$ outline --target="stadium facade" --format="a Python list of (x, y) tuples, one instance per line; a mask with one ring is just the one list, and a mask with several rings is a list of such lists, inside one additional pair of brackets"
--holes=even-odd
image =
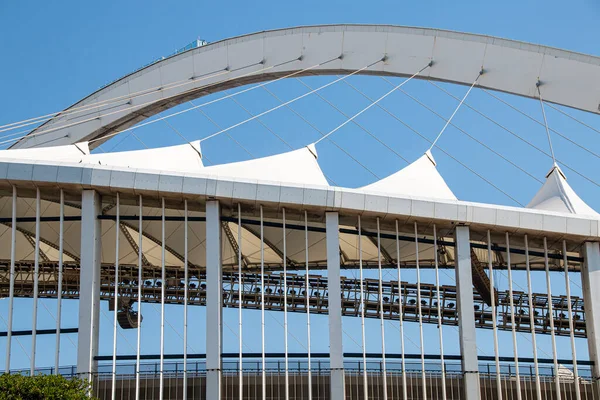
[[(550, 163), (546, 180), (526, 208), (459, 201), (440, 175), (430, 150), (396, 173), (360, 189), (331, 186), (318, 164), (318, 142), (278, 155), (229, 164), (205, 166), (200, 143), (118, 153), (91, 153), (94, 147), (166, 110), (199, 97), (245, 85), (310, 75), (381, 75), (450, 82), (518, 95), (585, 111), (598, 113), (600, 100), (588, 83), (600, 81), (600, 58), (562, 50), (485, 36), (430, 29), (384, 26), (333, 25), (291, 28), (248, 35), (195, 47), (152, 64), (108, 85), (57, 114), (0, 154), (0, 291), (8, 304), (5, 371), (11, 370), (11, 352), (19, 335), (31, 336), (31, 374), (49, 366), (36, 364), (36, 336), (69, 331), (61, 324), (60, 303), (66, 299), (78, 299), (77, 364), (71, 368), (59, 365), (60, 335), (56, 335), (56, 364), (52, 371), (91, 379), (95, 396), (102, 398), (184, 398), (403, 399), (598, 398), (600, 327), (600, 217), (572, 189), (559, 165)], [(305, 313), (309, 339), (311, 315), (327, 315), (329, 352), (299, 354), (286, 351), (280, 354), (265, 353), (264, 311), (278, 311), (287, 313)], [(240, 339), (245, 313), (260, 309), (263, 319), (259, 354), (237, 353), (223, 352), (223, 307), (238, 308)], [(164, 354), (164, 304), (178, 304), (184, 308), (183, 353)], [(144, 331), (143, 314), (146, 303), (161, 303), (160, 355), (142, 354), (139, 343)], [(437, 324), (441, 342), (445, 326), (458, 326), (459, 355), (430, 354), (423, 336), (422, 324)], [(193, 306), (206, 307), (206, 354), (187, 354), (187, 309)], [(98, 354), (100, 301), (108, 301), (114, 317), (114, 354)], [(532, 339), (534, 358), (519, 358), (516, 347), (499, 349), (496, 334), (502, 331), (527, 334)], [(362, 319), (363, 353), (349, 353), (343, 346), (343, 316)], [(15, 297), (33, 298), (33, 324), (28, 332), (13, 330)], [(38, 330), (37, 305), (40, 298), (58, 299), (57, 329)], [(494, 270), (526, 275), (528, 291), (502, 290), (494, 285)], [(364, 318), (381, 320), (381, 351), (375, 354), (365, 352)], [(116, 354), (117, 329), (137, 329), (137, 352), (129, 357)], [(421, 354), (406, 356), (402, 331), (405, 324), (419, 325)], [(457, 283), (453, 286), (420, 280), (421, 269), (448, 270)], [(492, 356), (478, 353), (477, 334), (479, 330), (493, 330), (496, 350)], [(386, 352), (384, 321), (393, 321), (400, 329), (394, 333), (403, 351)], [(559, 360), (555, 342), (562, 336), (570, 340), (573, 358)], [(546, 291), (532, 293), (532, 278), (546, 281)], [(537, 357), (536, 336), (543, 338), (546, 357)], [(571, 280), (581, 281), (581, 295), (571, 295)], [(364, 279), (363, 270), (377, 270), (378, 279)], [(408, 270), (416, 271), (416, 282), (401, 279)], [(585, 342), (586, 355), (576, 354), (576, 344)]]

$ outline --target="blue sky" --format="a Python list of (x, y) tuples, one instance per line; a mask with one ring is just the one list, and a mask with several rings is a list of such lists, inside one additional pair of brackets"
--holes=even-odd
[[(346, 1), (264, 1), (194, 2), (190, 1), (102, 2), (0, 2), (0, 125), (60, 110), (109, 82), (198, 38), (211, 42), (246, 33), (283, 27), (332, 23), (359, 23), (425, 26), (498, 36), (600, 55), (598, 44), (600, 3), (588, 0), (567, 3), (556, 1), (453, 2), (443, 1), (415, 2), (385, 1), (358, 2)], [(439, 142), (453, 154), (524, 205), (541, 185), (450, 127)], [(492, 124), (463, 107), (454, 119), (457, 124), (541, 180), (550, 167), (550, 160), (527, 148)], [(403, 167), (405, 163), (376, 143), (357, 127), (350, 124), (332, 136), (381, 178)], [(512, 205), (517, 204), (434, 149), (441, 174), (460, 199)], [(427, 149), (426, 144), (374, 107), (357, 120), (408, 159), (415, 159)], [(482, 92), (475, 89), (467, 101), (546, 151), (547, 142), (543, 128), (522, 117)], [(340, 185), (354, 187), (369, 183), (377, 179), (324, 141), (318, 149), (323, 170)], [(430, 138), (436, 137), (444, 122), (401, 94), (396, 93), (382, 103)], [(263, 119), (266, 124), (296, 148), (317, 140), (319, 135), (281, 109)], [(230, 132), (256, 157), (286, 151), (286, 147), (256, 122)], [(344, 117), (317, 98), (310, 97), (293, 106), (325, 132), (344, 122)], [(553, 111), (547, 111), (550, 125), (595, 153), (600, 148), (599, 135)], [(598, 158), (554, 136), (556, 156), (591, 178), (600, 164)], [(425, 82), (410, 82), (404, 88), (444, 116), (450, 116), (457, 102)], [(345, 85), (334, 85), (322, 94), (347, 114), (355, 114), (369, 103)], [(220, 137), (202, 144), (205, 154), (213, 161), (219, 163), (249, 158), (243, 149)], [(170, 120), (188, 139), (198, 139), (215, 131), (214, 126), (196, 112)], [(181, 139), (164, 124), (153, 124), (135, 133), (150, 147), (179, 143)], [(244, 111), (232, 102), (223, 102), (207, 108), (206, 112), (224, 127), (247, 118)], [(566, 170), (571, 186), (596, 210), (600, 210), (600, 187)], [(379, 97), (390, 88), (379, 78), (352, 77), (350, 81), (371, 97)], [(278, 104), (263, 92), (240, 96), (238, 100), (255, 114)], [(271, 89), (281, 98), (290, 99), (306, 91), (299, 81), (276, 83)], [(143, 147), (133, 136), (115, 138), (105, 145), (105, 149), (123, 150)], [(541, 120), (539, 104), (533, 101), (501, 95), (506, 100)], [(572, 111), (574, 115), (599, 129), (600, 122), (596, 116)], [(65, 364), (74, 363), (72, 347), (65, 338)], [(332, 79), (327, 77), (303, 79), (314, 88)], [(54, 326), (50, 317), (42, 308), (40, 327)], [(466, 87), (442, 85), (460, 98), (465, 92)], [(273, 318), (280, 319), (280, 314), (268, 319), (274, 336), (280, 328)], [(166, 350), (176, 352), (181, 339), (171, 331), (173, 349)], [(14, 353), (24, 367), (28, 365), (25, 356), (15, 347)], [(271, 352), (280, 350), (280, 335), (273, 338)], [(157, 337), (144, 348), (149, 352), (157, 352)], [(40, 359), (40, 365), (51, 365), (53, 360), (51, 354)], [(147, 323), (157, 323), (157, 313), (151, 314), (145, 315)], [(204, 311), (198, 309), (196, 321), (199, 332)], [(105, 354), (110, 350), (110, 337), (100, 350)], [(132, 353), (126, 344), (120, 343), (120, 353)], [(103, 329), (110, 329), (110, 321), (102, 316)], [(356, 332), (356, 321), (348, 321), (349, 330)], [(569, 356), (568, 346), (561, 346), (562, 356)], [(369, 351), (376, 351), (377, 341), (369, 343)], [(199, 336), (196, 352), (202, 352), (202, 340)], [(226, 340), (238, 343), (225, 329)], [(447, 345), (449, 353), (457, 353), (456, 346)], [(426, 327), (430, 335), (436, 335), (435, 327)], [(52, 344), (54, 339), (46, 338), (38, 342)], [(488, 333), (482, 333), (482, 340), (489, 342)], [(65, 326), (71, 326), (77, 321), (65, 320)], [(173, 324), (179, 324), (179, 317), (173, 316)], [(322, 352), (326, 343), (317, 341)], [(370, 328), (377, 337), (377, 325)], [(392, 352), (397, 342), (389, 342)], [(47, 300), (48, 307), (53, 310), (54, 304)]]

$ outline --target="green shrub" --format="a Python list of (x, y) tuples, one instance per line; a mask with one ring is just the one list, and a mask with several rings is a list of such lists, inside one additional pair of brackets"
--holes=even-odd
[(0, 400), (78, 400), (89, 399), (88, 395), (90, 388), (88, 381), (77, 378), (68, 379), (59, 375), (45, 375), (27, 376), (16, 374), (4, 374), (0, 376)]

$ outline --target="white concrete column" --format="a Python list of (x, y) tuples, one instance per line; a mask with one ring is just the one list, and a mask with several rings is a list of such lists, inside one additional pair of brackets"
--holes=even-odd
[(473, 290), (470, 245), (470, 235), (468, 226), (456, 226), (455, 239), (456, 244), (455, 251), (456, 255), (455, 268), (457, 287), (457, 307), (459, 326), (459, 337), (462, 360), (462, 369), (464, 376), (464, 400), (475, 400), (480, 398), (480, 389), (477, 353), (475, 320), (474, 313)]
[(79, 316), (78, 328), (77, 369), (78, 375), (83, 378), (91, 378), (91, 374), (97, 370), (97, 362), (95, 358), (98, 354), (99, 321), (100, 303), (99, 291), (101, 259), (101, 223), (97, 216), (101, 213), (101, 200), (99, 194), (93, 190), (84, 190), (82, 194), (81, 225), (81, 246), (80, 279)]
[(584, 242), (582, 254), (584, 261), (581, 273), (582, 285), (585, 310), (586, 327), (589, 356), (589, 360), (594, 363), (592, 371), (594, 381), (599, 385), (600, 373), (600, 290), (596, 290), (600, 285), (600, 246), (598, 242)]
[(339, 228), (339, 217), (337, 212), (326, 212), (326, 238), (327, 260), (328, 288), (329, 328), (330, 361), (331, 375), (330, 389), (331, 389), (330, 400), (345, 400), (345, 394), (343, 354), (342, 338), (343, 340), (341, 297), (340, 272)]
[(206, 366), (207, 372), (206, 399), (221, 400), (221, 364), (222, 342), (222, 260), (221, 237), (220, 210), (219, 201), (214, 200), (206, 202), (206, 322)]

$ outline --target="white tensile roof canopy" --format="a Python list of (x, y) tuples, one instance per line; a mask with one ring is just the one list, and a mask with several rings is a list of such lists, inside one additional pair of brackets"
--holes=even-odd
[(81, 162), (91, 164), (96, 164), (121, 167), (173, 171), (197, 171), (203, 168), (202, 156), (199, 141), (195, 141), (179, 145), (159, 148), (155, 148), (122, 152), (92, 154), (82, 158)]
[(361, 189), (377, 192), (381, 192), (406, 196), (450, 200), (458, 200), (437, 170), (435, 161), (429, 149), (425, 154), (415, 161), (397, 172), (385, 178), (364, 187)]
[(546, 176), (545, 182), (528, 205), (527, 208), (591, 216), (599, 216), (599, 214), (584, 202), (571, 187), (567, 182), (565, 175), (557, 164), (554, 164), (552, 168)]
[(308, 184), (328, 186), (328, 182), (321, 169), (317, 161), (317, 154), (315, 144), (311, 144), (303, 148), (284, 153), (252, 160), (231, 163), (205, 167), (202, 173), (210, 176), (236, 178), (281, 182), (296, 184)]

